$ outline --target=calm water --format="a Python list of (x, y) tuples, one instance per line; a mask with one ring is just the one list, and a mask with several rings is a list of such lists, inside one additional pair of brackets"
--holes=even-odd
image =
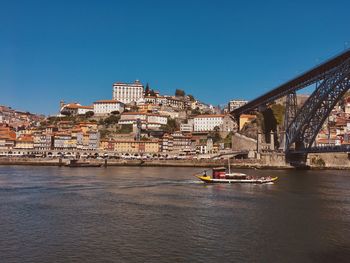
[(0, 262), (350, 262), (350, 171), (285, 171), (245, 170), (248, 174), (267, 175), (277, 175), (281, 178), (275, 185), (204, 185), (190, 175), (201, 169), (183, 168), (132, 168), (128, 167), (102, 168), (74, 168), (9, 166), (0, 166)]

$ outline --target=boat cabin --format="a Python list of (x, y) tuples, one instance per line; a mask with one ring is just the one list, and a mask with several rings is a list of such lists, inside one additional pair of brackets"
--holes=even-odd
[(226, 168), (224, 167), (215, 167), (217, 168), (213, 168), (212, 171), (212, 178), (215, 179), (224, 179), (226, 175)]

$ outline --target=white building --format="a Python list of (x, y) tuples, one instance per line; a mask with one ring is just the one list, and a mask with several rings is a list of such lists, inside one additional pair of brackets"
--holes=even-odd
[(66, 114), (73, 115), (83, 115), (90, 111), (92, 111), (94, 110), (93, 106), (84, 106), (78, 103), (69, 103), (67, 104), (63, 104), (60, 110), (60, 113), (64, 115), (68, 115)]
[(151, 124), (166, 125), (168, 120), (167, 116), (165, 116), (157, 114), (148, 113), (132, 112), (127, 112), (122, 114), (120, 119), (119, 124), (136, 124), (137, 119), (138, 119), (147, 124)]
[(193, 124), (189, 123), (181, 123), (180, 126), (180, 131), (183, 132), (192, 132), (193, 130)]
[(135, 82), (130, 84), (118, 82), (113, 84), (113, 99), (116, 100), (126, 103), (136, 102), (143, 98), (144, 96), (144, 88), (142, 84), (137, 80)]
[(117, 112), (122, 113), (124, 110), (124, 105), (122, 102), (115, 100), (101, 100), (94, 102), (93, 106), (94, 112), (97, 115), (101, 115), (108, 114), (112, 112)]
[(248, 103), (248, 101), (246, 100), (231, 100), (230, 102), (229, 100), (228, 107), (228, 111), (230, 112)]
[(215, 127), (219, 127), (220, 128), (223, 123), (223, 120), (225, 115), (216, 115), (212, 114), (214, 115), (199, 115), (193, 118), (193, 129), (195, 132), (208, 131), (213, 131)]

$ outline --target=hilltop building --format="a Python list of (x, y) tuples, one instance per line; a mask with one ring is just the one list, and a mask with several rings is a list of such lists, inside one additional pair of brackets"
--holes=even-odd
[(69, 103), (67, 104), (62, 104), (61, 106), (60, 113), (64, 115), (73, 115), (71, 116), (79, 115), (83, 115), (90, 111), (92, 111), (94, 110), (93, 106), (84, 106), (78, 103)]
[(113, 84), (113, 100), (115, 100), (119, 101), (123, 103), (130, 103), (139, 101), (139, 100), (144, 98), (144, 88), (140, 81), (137, 80), (133, 83), (129, 83), (131, 84), (119, 82)]
[(93, 110), (96, 115), (106, 115), (112, 112), (117, 112), (122, 113), (124, 110), (124, 103), (121, 102), (116, 100), (100, 100), (93, 103)]

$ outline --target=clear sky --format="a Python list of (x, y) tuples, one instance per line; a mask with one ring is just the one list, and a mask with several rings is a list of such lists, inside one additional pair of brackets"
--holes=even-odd
[(177, 0), (127, 0), (121, 1), (93, 0), (22, 0), (0, 0), (0, 103), (24, 110), (48, 114), (57, 113), (60, 99), (88, 104), (99, 99), (110, 99), (112, 95), (112, 84), (117, 81), (131, 82), (137, 79), (162, 93), (173, 94), (177, 87), (210, 104), (223, 104), (233, 98), (251, 99), (265, 92), (350, 46), (349, 1), (313, 1), (301, 0), (293, 1), (275, 0), (271, 1)]

